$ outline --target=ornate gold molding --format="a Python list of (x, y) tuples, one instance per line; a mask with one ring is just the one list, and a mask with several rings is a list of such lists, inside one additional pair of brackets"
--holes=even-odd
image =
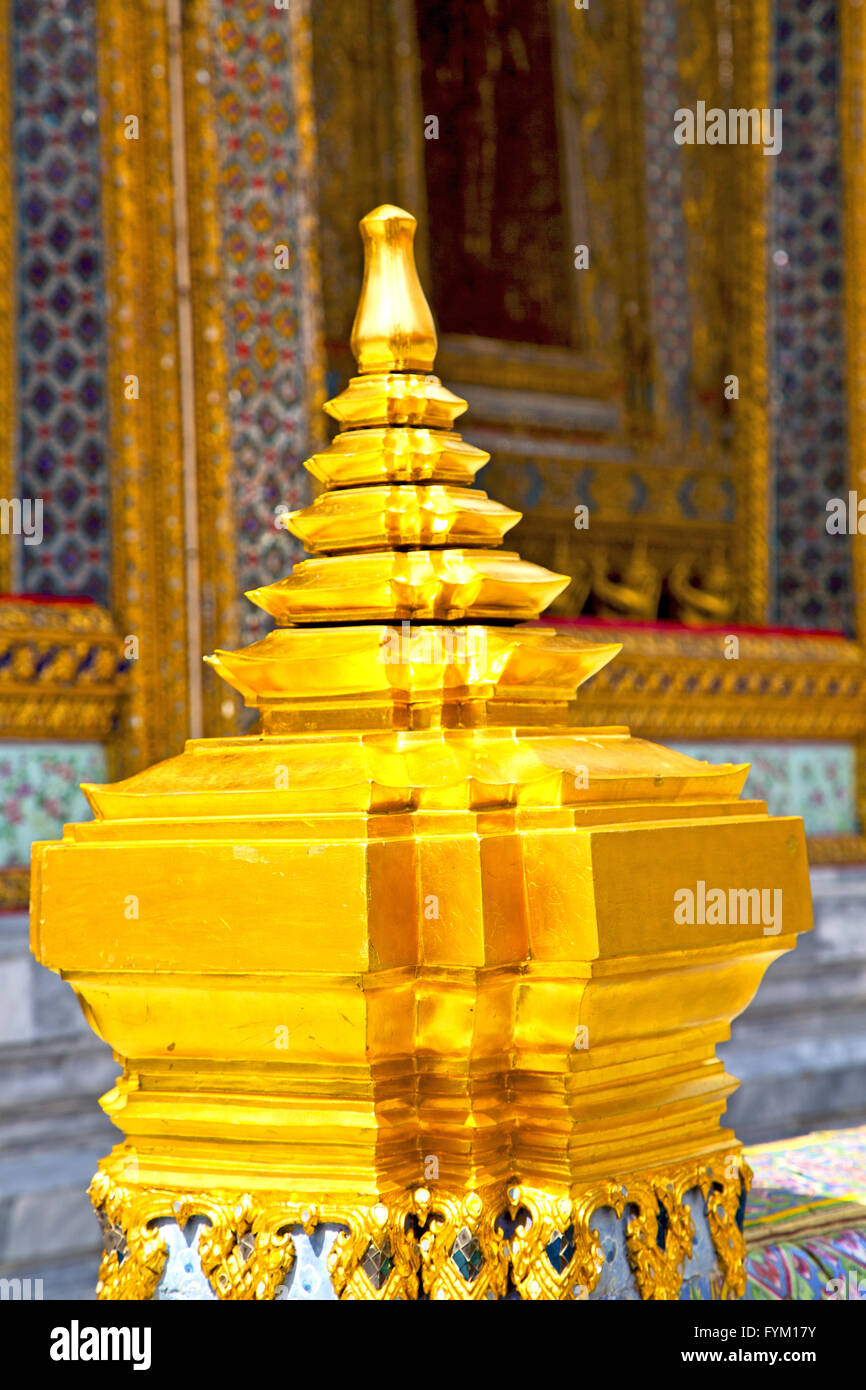
[[(394, 1205), (376, 1204), (369, 1208), (352, 1207), (341, 1217), (349, 1229), (338, 1236), (328, 1258), (328, 1266), (333, 1288), (340, 1299), (367, 1301), (405, 1300), (417, 1298), (417, 1272), (419, 1265), (419, 1251), (409, 1227), (412, 1210), (412, 1200), (408, 1197)], [(340, 1222), (339, 1213), (333, 1219)]]
[[(734, 624), (728, 630), (612, 624), (563, 626), (561, 630), (624, 644), (615, 665), (598, 673), (577, 698), (584, 724), (628, 724), (635, 736), (678, 738), (728, 738), (855, 739), (866, 735), (866, 654), (860, 646), (837, 636), (799, 636), (739, 630)], [(725, 656), (732, 636), (738, 642), (738, 657)]]
[(0, 869), (0, 910), (25, 910), (29, 902), (30, 880), (30, 868), (18, 867)]
[[(822, 739), (854, 742), (857, 749), (857, 805), (861, 830), (866, 826), (866, 654), (861, 645), (836, 635), (814, 636), (720, 628), (716, 629), (610, 625), (577, 628), (593, 638), (622, 642), (623, 648), (615, 665), (599, 672), (579, 693), (577, 705), (584, 724), (625, 724), (639, 737), (677, 739)], [(866, 833), (809, 837), (809, 853), (812, 864), (866, 861)], [(739, 656), (729, 660), (724, 653), (732, 635), (738, 639)]]
[[(201, 1233), (198, 1250), (202, 1269), (218, 1299), (225, 1301), (271, 1301), (289, 1273), (295, 1261), (295, 1247), (288, 1230), (284, 1211), (278, 1208), (258, 1207), (246, 1193), (235, 1203), (213, 1201), (202, 1214), (209, 1216), (210, 1226)], [(193, 1201), (184, 1204), (186, 1220), (192, 1213)]]
[(94, 604), (74, 602), (40, 602), (25, 600), (0, 601), (0, 738), (48, 738), (101, 741), (109, 738), (116, 722), (125, 678), (122, 674), (123, 646), (108, 612)]
[[(101, 742), (110, 740), (117, 723), (126, 680), (123, 646), (109, 613), (95, 604), (69, 601), (47, 602), (12, 599), (0, 601), (0, 738), (28, 740), (35, 738)], [(0, 868), (0, 909), (22, 909), (28, 906), (30, 883), (29, 867)]]
[(105, 1239), (105, 1250), (100, 1265), (96, 1289), (98, 1299), (118, 1301), (147, 1300), (152, 1298), (163, 1272), (167, 1251), (166, 1241), (154, 1223), (160, 1216), (167, 1215), (164, 1195), (153, 1192), (135, 1192), (112, 1182), (105, 1173), (98, 1172), (91, 1183), (89, 1194), (101, 1223)]
[[(89, 1192), (107, 1234), (96, 1293), (102, 1300), (151, 1299), (163, 1274), (168, 1249), (157, 1223), (173, 1219), (183, 1228), (193, 1214), (207, 1219), (197, 1246), (202, 1269), (217, 1297), (227, 1301), (273, 1301), (296, 1260), (291, 1228), (312, 1232), (323, 1222), (343, 1226), (327, 1258), (332, 1287), (340, 1300), (383, 1301), (414, 1299), (423, 1293), (434, 1301), (480, 1301), (504, 1299), (511, 1282), (523, 1301), (583, 1301), (597, 1287), (605, 1261), (600, 1239), (590, 1222), (601, 1208), (635, 1209), (626, 1226), (626, 1249), (641, 1299), (656, 1301), (678, 1298), (695, 1229), (685, 1196), (701, 1192), (726, 1297), (741, 1298), (745, 1290), (745, 1243), (735, 1218), (742, 1194), (751, 1185), (751, 1174), (738, 1149), (720, 1157), (715, 1164), (683, 1162), (671, 1169), (598, 1182), (571, 1196), (516, 1185), (453, 1196), (423, 1189), (371, 1204), (302, 1206), (265, 1195), (175, 1192), (120, 1184), (100, 1169)], [(509, 1214), (516, 1230), (508, 1240), (502, 1224)], [(666, 1228), (663, 1247), (658, 1240), (660, 1215)]]
[[(741, 391), (734, 414), (733, 456), (737, 469), (738, 521), (734, 536), (734, 570), (741, 578), (739, 621), (758, 624), (768, 621), (770, 521), (769, 498), (770, 437), (768, 413), (767, 246), (768, 195), (771, 159), (767, 159), (761, 145), (738, 146), (733, 210), (734, 222), (732, 370), (740, 379)], [(745, 94), (736, 104), (748, 108), (771, 108), (771, 0), (750, 0), (749, 5), (731, 5), (734, 69), (746, 67)]]

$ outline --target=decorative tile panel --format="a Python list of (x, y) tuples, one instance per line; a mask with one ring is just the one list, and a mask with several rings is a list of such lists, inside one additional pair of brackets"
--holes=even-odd
[(640, 7), (640, 34), (642, 61), (642, 126), (646, 236), (649, 267), (651, 323), (659, 378), (668, 413), (685, 427), (689, 413), (690, 315), (686, 225), (683, 207), (684, 190), (682, 150), (674, 143), (674, 113), (681, 104), (679, 82), (677, 0), (646, 0)]
[[(288, 11), (263, 0), (213, 0), (209, 10), (213, 44), (195, 78), (210, 84), (220, 129), (220, 208), (227, 323), (228, 390), (234, 462), (240, 587), (247, 589), (282, 578), (303, 555), (301, 545), (274, 527), (276, 507), (299, 508), (309, 500), (308, 476), (300, 466), (308, 450), (306, 373), (316, 366), (309, 355), (309, 264), (303, 255), (303, 221), (308, 192), (299, 176), (303, 142), (310, 134), (298, 119), (298, 99), (292, 55), (293, 32)], [(243, 603), (242, 635), (245, 642), (260, 638), (271, 624), (266, 614)]]
[(100, 744), (28, 743), (17, 742), (0, 743), (0, 869), (29, 865), (31, 845), (34, 840), (55, 839), (61, 835), (64, 824), (91, 819), (91, 812), (79, 784), (92, 781), (101, 782), (108, 780), (105, 747)]
[(775, 105), (783, 110), (783, 146), (773, 168), (774, 184), (770, 227), (772, 328), (770, 350), (772, 419), (775, 442), (771, 476), (777, 514), (775, 530), (775, 607), (770, 619), (785, 625), (854, 632), (849, 538), (826, 533), (826, 501), (846, 494), (846, 422), (842, 220), (842, 189), (839, 161), (837, 7), (833, 0), (777, 0), (775, 15)]
[(765, 800), (771, 815), (799, 815), (803, 817), (807, 834), (813, 836), (857, 833), (859, 829), (856, 796), (856, 750), (851, 743), (781, 743), (761, 742), (728, 744), (706, 742), (695, 744), (672, 743), (668, 745), (696, 758), (715, 763), (751, 763), (751, 768), (743, 796)]
[(22, 591), (87, 596), (105, 604), (109, 599), (109, 489), (105, 453), (107, 423), (104, 390), (106, 370), (95, 21), (95, 0), (17, 0), (13, 7), (12, 75), (14, 94), (15, 189), (18, 230), (18, 320), (17, 324), (19, 445), (18, 484), (23, 498), (43, 499), (43, 538), (40, 544), (19, 544), (13, 580)]

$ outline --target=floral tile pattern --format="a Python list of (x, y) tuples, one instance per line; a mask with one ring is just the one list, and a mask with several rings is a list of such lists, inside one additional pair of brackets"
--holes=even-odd
[(33, 743), (0, 742), (0, 869), (29, 865), (32, 841), (59, 838), (65, 823), (90, 820), (91, 812), (79, 785), (83, 782), (102, 782), (107, 780), (107, 765), (104, 745), (99, 744)]
[(751, 763), (744, 795), (766, 801), (771, 815), (799, 815), (803, 817), (807, 834), (815, 836), (857, 833), (859, 828), (856, 804), (856, 755), (853, 745), (842, 743), (786, 743), (754, 742), (730, 744), (708, 742), (670, 745), (699, 760), (715, 763)]
[[(229, 402), (235, 471), (239, 585), (243, 591), (281, 579), (304, 554), (299, 542), (274, 526), (276, 507), (299, 508), (309, 500), (309, 478), (301, 466), (308, 446), (305, 389), (306, 356), (303, 339), (305, 280), (299, 260), (299, 219), (305, 194), (295, 179), (300, 135), (293, 114), (295, 106), (286, 9), (263, 0), (221, 0), (210, 7), (213, 36), (212, 52), (196, 79), (211, 83), (219, 122), (222, 153), (220, 215), (225, 258), (226, 340), (229, 362)], [(242, 599), (243, 642), (258, 640), (272, 625), (268, 616)]]
[(846, 495), (846, 421), (841, 172), (839, 166), (839, 64), (836, 0), (775, 0), (775, 105), (783, 111), (783, 145), (772, 170), (773, 188), (769, 234), (771, 317), (770, 372), (776, 524), (775, 550), (776, 594), (770, 621), (789, 626), (854, 632), (849, 540), (826, 532), (827, 500)]

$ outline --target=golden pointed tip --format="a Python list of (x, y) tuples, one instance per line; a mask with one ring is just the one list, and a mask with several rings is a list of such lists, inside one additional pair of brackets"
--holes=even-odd
[(437, 339), (432, 315), (417, 274), (413, 245), (417, 221), (408, 211), (385, 203), (372, 210), (360, 222), (365, 258), (364, 279), (350, 341), (361, 374), (400, 371), (431, 372), (435, 358)]
[(390, 223), (401, 222), (409, 224), (413, 229), (417, 227), (417, 220), (411, 213), (406, 210), (391, 204), (383, 204), (370, 211), (361, 219), (359, 226), (362, 230), (377, 225), (385, 225)]

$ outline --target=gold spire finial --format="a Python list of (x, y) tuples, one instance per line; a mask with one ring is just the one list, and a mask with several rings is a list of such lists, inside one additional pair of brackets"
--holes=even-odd
[(359, 223), (364, 246), (365, 262), (363, 284), (350, 339), (351, 347), (361, 374), (394, 371), (431, 372), (437, 348), (437, 338), (432, 314), (421, 286), (415, 265), (413, 244), (417, 220), (405, 210), (387, 204), (378, 207), (365, 216)]
[(326, 491), (307, 507), (283, 517), (283, 523), (314, 553), (285, 579), (246, 593), (281, 625), (413, 621), (454, 624), (487, 619), (518, 622), (534, 619), (570, 581), (498, 547), (520, 515), (468, 486), (489, 455), (462, 440), (452, 427), (467, 403), (446, 389), (432, 371), (437, 344), (432, 315), (417, 276), (412, 245), (417, 219), (401, 208), (382, 204), (359, 223), (365, 248), (365, 272), (351, 342), (360, 370), (344, 391), (324, 405), (341, 426), (336, 438), (305, 465), (326, 484)]

